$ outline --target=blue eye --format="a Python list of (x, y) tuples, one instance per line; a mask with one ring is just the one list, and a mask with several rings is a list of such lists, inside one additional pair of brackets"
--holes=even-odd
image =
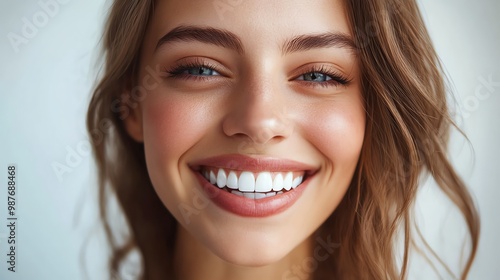
[[(325, 66), (319, 67), (315, 66), (303, 72), (299, 76), (295, 76), (294, 80), (299, 81), (303, 84), (312, 87), (322, 87), (327, 88), (334, 85), (336, 87), (341, 85), (346, 86), (350, 83), (350, 79), (330, 68)], [(166, 69), (165, 72), (168, 73), (170, 78), (179, 78), (196, 81), (210, 81), (218, 76), (225, 76), (216, 70), (217, 66), (201, 61), (197, 61), (189, 63), (183, 64), (176, 66), (171, 69)]]
[(315, 88), (328, 88), (332, 86), (336, 87), (341, 86), (348, 86), (351, 80), (331, 67), (323, 65), (319, 66), (314, 66), (301, 73), (300, 75), (295, 77), (295, 80), (300, 82), (301, 84)]
[(200, 61), (193, 62), (178, 65), (170, 69), (165, 69), (166, 73), (170, 74), (170, 76), (176, 78), (176, 77), (183, 78), (207, 78), (211, 76), (223, 76), (219, 72), (215, 70), (217, 67), (211, 64)]
[(299, 76), (298, 80), (300, 80), (312, 82), (326, 82), (332, 80), (332, 77), (320, 72), (311, 72), (309, 73), (304, 74), (300, 76)]
[(185, 69), (183, 73), (191, 75), (196, 76), (207, 76), (220, 75), (218, 72), (210, 68), (201, 66), (196, 66), (198, 67), (193, 67)]

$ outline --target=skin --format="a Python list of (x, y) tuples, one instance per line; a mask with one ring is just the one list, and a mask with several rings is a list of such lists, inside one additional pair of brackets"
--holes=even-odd
[[(158, 1), (155, 12), (146, 33), (141, 55), (139, 81), (149, 81), (148, 91), (125, 121), (125, 126), (131, 137), (140, 142), (144, 142), (148, 172), (158, 196), (180, 224), (176, 252), (176, 265), (180, 279), (279, 279), (295, 265), (302, 265), (305, 259), (311, 256), (314, 245), (311, 235), (335, 209), (346, 192), (359, 158), (364, 136), (365, 120), (358, 62), (355, 52), (348, 48), (332, 46), (282, 55), (281, 45), (288, 39), (297, 35), (328, 32), (340, 32), (352, 36), (344, 9), (340, 1), (331, 0), (241, 1), (230, 10), (223, 11), (215, 9), (213, 1), (180, 1)], [(228, 212), (211, 203), (199, 189), (198, 182), (188, 165), (195, 161), (214, 156), (235, 153), (256, 156), (268, 156), (298, 161), (315, 167), (317, 171), (299, 200), (284, 212), (264, 218), (245, 218)], [(232, 32), (240, 38), (243, 48), (242, 54), (220, 46), (192, 41), (170, 43), (155, 50), (158, 40), (178, 25), (192, 25), (219, 28)], [(197, 59), (219, 68), (217, 72), (211, 72), (201, 80), (171, 77), (164, 70)], [(302, 81), (311, 65), (333, 69), (351, 81), (346, 85), (317, 86), (323, 81)], [(194, 209), (187, 218), (180, 209)], [(299, 279), (306, 279), (311, 276), (304, 273)], [(157, 71), (146, 71), (148, 66)]]

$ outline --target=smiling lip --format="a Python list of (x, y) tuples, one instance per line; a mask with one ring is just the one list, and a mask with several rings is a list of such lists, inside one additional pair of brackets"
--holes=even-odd
[[(190, 165), (201, 187), (209, 198), (217, 205), (223, 209), (237, 215), (248, 217), (265, 217), (277, 214), (289, 208), (298, 200), (308, 184), (316, 169), (309, 165), (294, 161), (276, 158), (266, 157), (252, 157), (236, 154), (218, 156), (198, 161)], [(229, 170), (235, 170), (255, 172), (255, 173), (267, 171), (272, 172), (304, 172), (305, 176), (304, 180), (299, 186), (295, 188), (277, 195), (260, 199), (253, 199), (237, 195), (216, 186), (208, 181), (201, 173), (203, 168), (221, 168)]]

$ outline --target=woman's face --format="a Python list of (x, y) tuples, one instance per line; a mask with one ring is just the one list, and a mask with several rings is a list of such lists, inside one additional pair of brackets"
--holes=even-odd
[(345, 11), (340, 0), (232, 1), (186, 1), (157, 1), (155, 12), (146, 33), (141, 55), (140, 80), (148, 90), (132, 114), (125, 119), (126, 128), (133, 138), (144, 143), (148, 172), (158, 196), (183, 227), (198, 241), (217, 256), (231, 263), (243, 265), (262, 265), (280, 260), (308, 238), (336, 208), (347, 190), (358, 160), (364, 136), (365, 119), (358, 64)]

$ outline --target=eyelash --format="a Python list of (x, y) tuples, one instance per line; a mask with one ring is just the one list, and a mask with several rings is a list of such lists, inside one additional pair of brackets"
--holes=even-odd
[(321, 87), (338, 86), (342, 86), (347, 87), (351, 83), (351, 79), (350, 79), (334, 70), (322, 65), (320, 66), (313, 66), (306, 71), (297, 76), (296, 78), (306, 74), (315, 73), (320, 73), (330, 77), (331, 80), (323, 82), (317, 82), (301, 81), (312, 87)]
[[(343, 75), (323, 65), (321, 66), (314, 66), (296, 76), (294, 79), (307, 74), (316, 73), (320, 73), (330, 77), (332, 79), (327, 81), (321, 82), (315, 82), (300, 80), (300, 82), (314, 88), (317, 87), (321, 87), (326, 88), (332, 86), (342, 86), (346, 87), (350, 84), (351, 80)], [(215, 65), (202, 61), (195, 61), (178, 65), (173, 67), (169, 69), (165, 67), (164, 72), (166, 73), (172, 78), (178, 78), (188, 80), (201, 81), (205, 81), (212, 78), (211, 76), (198, 75), (194, 75), (183, 73), (187, 70), (194, 68), (206, 68), (220, 73)]]
[(169, 75), (168, 77), (185, 79), (188, 80), (192, 80), (194, 79), (195, 81), (202, 80), (210, 79), (210, 77), (208, 76), (197, 76), (184, 73), (183, 72), (192, 68), (206, 68), (219, 72), (216, 66), (209, 63), (204, 62), (196, 60), (197, 61), (182, 64), (173, 67), (169, 69), (167, 68), (163, 69), (165, 70), (163, 71)]

